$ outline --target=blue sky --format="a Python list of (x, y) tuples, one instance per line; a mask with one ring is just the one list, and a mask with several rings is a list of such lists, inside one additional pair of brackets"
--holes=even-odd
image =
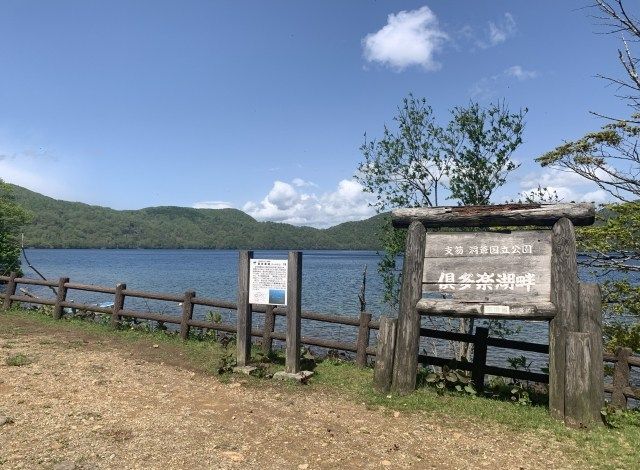
[(602, 34), (585, 1), (428, 1), (272, 1), (58, 1), (0, 0), (0, 177), (53, 197), (124, 209), (162, 205), (241, 208), (258, 219), (325, 226), (374, 214), (353, 176), (362, 157), (358, 149), (365, 134), (379, 136), (385, 123), (390, 124), (397, 107), (409, 92), (427, 99), (441, 122), (447, 122), (449, 109), (476, 100), (484, 105), (503, 98), (512, 110), (529, 107), (523, 144), (514, 155), (523, 164), (494, 198), (498, 203), (540, 183), (556, 189), (565, 200), (603, 200), (603, 194), (576, 177), (539, 167), (532, 159), (566, 140), (579, 137), (603, 124), (588, 111), (627, 116), (628, 111), (598, 74), (622, 76), (616, 57), (619, 37)]

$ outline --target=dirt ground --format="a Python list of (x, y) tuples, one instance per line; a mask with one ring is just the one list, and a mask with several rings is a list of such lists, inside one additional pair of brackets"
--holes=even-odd
[[(454, 420), (436, 422), (423, 413), (400, 413), (382, 409), (371, 409), (335, 393), (302, 386), (295, 387), (255, 386), (239, 375), (227, 383), (203, 373), (189, 370), (176, 352), (164, 345), (134, 344), (93, 334), (33, 324), (10, 325), (0, 317), (0, 468), (102, 469), (218, 468), (311, 469), (348, 468), (488, 468), (495, 469), (572, 468), (551, 438), (546, 441), (525, 434), (515, 435), (496, 425), (477, 425)], [(36, 359), (32, 363), (18, 367), (5, 365), (5, 358), (21, 353)]]

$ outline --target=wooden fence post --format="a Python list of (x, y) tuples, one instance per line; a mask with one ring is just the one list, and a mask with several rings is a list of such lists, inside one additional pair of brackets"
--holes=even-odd
[(266, 305), (265, 316), (263, 332), (262, 347), (264, 355), (271, 355), (273, 348), (273, 343), (272, 334), (275, 328), (275, 322), (274, 305)]
[(188, 323), (192, 318), (194, 306), (192, 300), (196, 295), (195, 291), (186, 291), (184, 295), (184, 299), (182, 303), (182, 314), (180, 326), (180, 336), (182, 340), (187, 340), (189, 335), (190, 327)]
[(485, 370), (487, 353), (487, 340), (489, 332), (488, 328), (481, 327), (477, 327), (475, 331), (474, 340), (473, 344), (474, 348), (472, 368), (472, 379), (476, 390), (478, 394), (483, 393), (484, 387)]
[(126, 283), (120, 283), (116, 285), (114, 297), (114, 302), (112, 314), (111, 319), (111, 326), (116, 327), (119, 325), (121, 317), (120, 317), (119, 313), (124, 307), (125, 295), (124, 297), (123, 291), (126, 290)]
[[(565, 377), (566, 388), (565, 399), (565, 422), (568, 426), (581, 428), (588, 427), (596, 423), (599, 419), (601, 403), (595, 403), (593, 393), (594, 388), (592, 371), (595, 365), (591, 363), (591, 338), (589, 333), (569, 331), (566, 337), (566, 359), (567, 367)], [(602, 357), (598, 362), (602, 364)]]
[(566, 392), (565, 375), (567, 366), (566, 361), (566, 336), (569, 331), (578, 331), (579, 292), (575, 237), (575, 232), (572, 222), (567, 218), (561, 218), (554, 225), (552, 231), (551, 280), (551, 300), (556, 308), (556, 316), (550, 321), (549, 342), (549, 407), (551, 416), (560, 420), (564, 420), (565, 414), (565, 396)]
[(579, 316), (579, 331), (588, 334), (590, 339), (589, 380), (589, 386), (587, 392), (589, 399), (589, 412), (592, 423), (601, 425), (602, 421), (600, 412), (604, 402), (604, 364), (602, 359), (603, 355), (602, 322), (602, 297), (599, 285), (594, 283), (580, 283)]
[(252, 315), (251, 306), (249, 302), (250, 261), (253, 257), (253, 251), (245, 251), (239, 252), (238, 276), (237, 324), (237, 366), (242, 367), (248, 365), (251, 357), (251, 343)]
[(302, 277), (302, 252), (298, 251), (293, 251), (288, 254), (287, 296), (287, 312), (286, 349), (285, 372), (290, 373), (298, 373), (300, 370), (301, 327), (301, 299)]
[(366, 349), (368, 348), (370, 339), (370, 331), (369, 324), (372, 318), (371, 313), (360, 312), (358, 333), (357, 338), (356, 364), (360, 367), (365, 367), (367, 364), (367, 354)]
[(624, 348), (620, 347), (616, 349), (616, 361), (613, 374), (613, 389), (611, 399), (611, 404), (616, 407), (626, 409), (627, 405), (627, 398), (624, 393), (624, 389), (629, 386), (630, 372), (630, 368), (628, 360), (632, 353), (631, 348)]
[(374, 389), (380, 393), (388, 393), (391, 387), (393, 372), (393, 365), (395, 350), (397, 320), (384, 316), (380, 318), (380, 323), (377, 342), (377, 351), (374, 372)]
[(420, 316), (416, 309), (416, 305), (422, 294), (422, 287), (425, 251), (426, 231), (421, 222), (412, 222), (408, 230), (405, 255), (403, 263), (402, 285), (400, 293), (396, 344), (393, 368), (393, 380), (392, 387), (394, 391), (400, 394), (406, 394), (412, 392), (415, 388), (416, 384), (420, 335)]
[(53, 318), (57, 320), (62, 319), (63, 308), (61, 304), (66, 301), (67, 289), (64, 285), (69, 282), (69, 277), (61, 277), (59, 279), (56, 298), (56, 302), (54, 306), (53, 314)]
[(11, 295), (15, 295), (17, 284), (15, 280), (17, 278), (17, 274), (15, 272), (11, 272), (5, 290), (5, 296), (3, 302), (3, 309), (7, 310), (11, 308), (12, 304)]

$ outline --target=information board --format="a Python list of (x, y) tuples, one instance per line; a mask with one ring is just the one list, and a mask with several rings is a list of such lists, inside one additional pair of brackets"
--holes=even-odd
[(551, 231), (522, 231), (515, 232), (427, 233), (423, 279), (423, 291), (443, 294), (449, 298), (479, 302), (506, 301), (519, 301), (550, 302)]
[(251, 259), (250, 264), (249, 299), (249, 303), (254, 304), (265, 304), (286, 306), (287, 302), (287, 282), (288, 260)]

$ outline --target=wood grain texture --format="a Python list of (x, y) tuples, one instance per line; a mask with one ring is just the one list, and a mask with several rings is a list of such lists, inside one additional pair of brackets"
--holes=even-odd
[(16, 282), (17, 275), (15, 272), (11, 272), (6, 285), (4, 298), (3, 301), (3, 309), (7, 310), (11, 308), (12, 304), (11, 296), (15, 295), (17, 283)]
[(403, 265), (402, 283), (400, 295), (392, 388), (396, 393), (405, 394), (412, 392), (415, 388), (416, 382), (420, 333), (420, 316), (416, 309), (416, 305), (422, 294), (422, 283), (426, 232), (424, 227), (420, 222), (415, 222), (410, 225), (407, 235), (406, 248)]
[(189, 322), (192, 318), (194, 306), (192, 300), (196, 295), (195, 291), (186, 291), (182, 303), (182, 311), (180, 327), (180, 336), (183, 341), (188, 339), (190, 329)]
[(367, 364), (367, 349), (369, 345), (370, 337), (370, 331), (369, 324), (372, 318), (372, 314), (365, 312), (361, 312), (359, 319), (360, 323), (358, 329), (356, 345), (357, 343), (356, 364), (360, 367), (365, 367)]
[(62, 318), (62, 314), (63, 310), (62, 303), (66, 301), (67, 289), (68, 288), (64, 285), (69, 282), (69, 277), (62, 277), (59, 279), (56, 298), (56, 302), (54, 306), (53, 313), (53, 318), (57, 320)]
[(269, 356), (273, 351), (273, 341), (272, 334), (274, 331), (275, 326), (275, 322), (274, 305), (266, 305), (263, 334), (262, 343), (262, 348), (264, 355)]
[(302, 279), (302, 252), (298, 251), (291, 251), (288, 256), (287, 292), (288, 290), (287, 309), (286, 352), (285, 365), (285, 371), (288, 373), (298, 373), (300, 370), (301, 327), (301, 301)]
[(252, 315), (251, 306), (249, 303), (250, 262), (253, 257), (253, 251), (245, 251), (239, 252), (238, 273), (238, 287), (237, 310), (237, 365), (242, 367), (248, 365), (250, 358), (251, 341)]
[[(546, 230), (491, 232), (428, 232), (426, 236), (425, 258), (460, 258), (496, 256), (503, 258), (509, 258), (513, 255), (522, 255), (524, 245), (530, 246), (531, 251), (524, 250), (526, 256), (551, 256), (551, 243), (552, 231)], [(447, 247), (451, 248), (451, 253), (447, 255)], [(484, 253), (482, 247), (486, 248)]]
[[(599, 362), (593, 365), (591, 353), (591, 334), (584, 332), (569, 331), (566, 336), (566, 368), (565, 381), (566, 385), (564, 421), (568, 426), (580, 428), (587, 428), (601, 422), (600, 411), (602, 403), (598, 401), (592, 380), (594, 367), (602, 363), (601, 356)], [(598, 385), (603, 388), (603, 383)]]
[(116, 285), (114, 296), (114, 304), (112, 309), (111, 324), (114, 328), (118, 326), (120, 322), (120, 316), (119, 312), (124, 308), (125, 297), (123, 293), (126, 289), (126, 283), (120, 283)]
[(569, 331), (578, 331), (579, 325), (578, 319), (579, 305), (579, 287), (577, 269), (575, 234), (572, 222), (566, 218), (562, 218), (555, 223), (552, 230), (551, 287), (551, 300), (556, 308), (556, 314), (550, 323), (549, 384), (549, 406), (551, 415), (556, 419), (564, 420), (565, 412), (565, 372), (566, 336)]
[(380, 328), (378, 334), (376, 360), (374, 370), (374, 389), (380, 393), (388, 393), (391, 388), (393, 369), (393, 364), (395, 348), (397, 320), (384, 316), (380, 320)]
[[(548, 319), (553, 317), (556, 311), (555, 306), (549, 302), (530, 302), (526, 303), (512, 302), (488, 303), (446, 299), (431, 299), (421, 298), (416, 305), (417, 311), (422, 315), (429, 315), (458, 317), (462, 318), (471, 317), (493, 318), (500, 319)], [(488, 307), (493, 305), (504, 306), (509, 306), (509, 313), (487, 313)]]
[(590, 388), (589, 392), (592, 402), (592, 409), (595, 413), (593, 422), (600, 423), (600, 410), (604, 403), (604, 366), (603, 359), (602, 312), (602, 295), (599, 285), (594, 283), (580, 283), (579, 318), (579, 331), (589, 334), (590, 340), (590, 362), (592, 366), (590, 369)]
[(630, 369), (628, 360), (632, 353), (631, 348), (617, 348), (616, 353), (616, 358), (617, 360), (614, 367), (613, 380), (613, 389), (611, 399), (611, 404), (616, 407), (624, 409), (627, 407), (627, 397), (623, 390), (629, 386)]
[(560, 218), (566, 218), (572, 221), (576, 226), (592, 225), (595, 220), (595, 206), (590, 203), (572, 203), (568, 204), (514, 204), (483, 206), (470, 206), (396, 209), (392, 213), (392, 222), (394, 227), (399, 228), (408, 227), (413, 221), (418, 221), (426, 227), (480, 227), (503, 226), (553, 226)]

